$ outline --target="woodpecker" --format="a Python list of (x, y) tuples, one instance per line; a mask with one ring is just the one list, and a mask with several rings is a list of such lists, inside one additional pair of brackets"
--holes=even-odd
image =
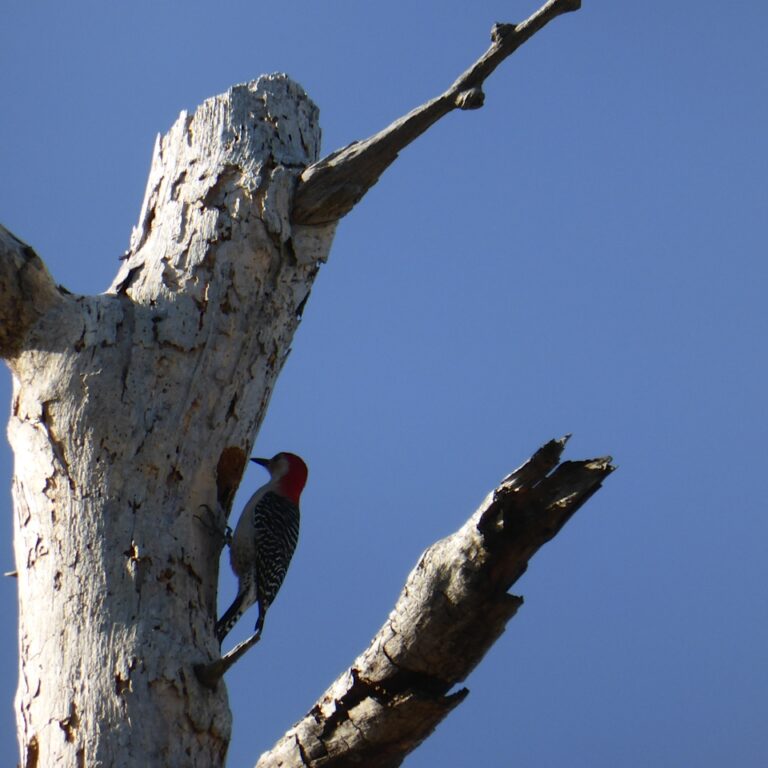
[(254, 635), (260, 635), (267, 610), (275, 598), (284, 579), (297, 543), (300, 524), (299, 499), (308, 477), (308, 470), (303, 460), (293, 453), (280, 452), (271, 459), (251, 458), (253, 462), (265, 467), (270, 472), (270, 480), (255, 492), (245, 506), (234, 531), (230, 547), (231, 566), (238, 579), (238, 591), (235, 600), (216, 625), (216, 634), (220, 643), (247, 609), (258, 602), (258, 616), (254, 631)]

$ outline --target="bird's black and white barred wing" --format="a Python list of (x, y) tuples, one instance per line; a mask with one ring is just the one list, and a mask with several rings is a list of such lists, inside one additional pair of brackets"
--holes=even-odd
[(274, 492), (267, 492), (253, 511), (253, 526), (255, 542), (255, 556), (257, 572), (258, 598), (263, 612), (272, 603), (282, 584), (297, 544), (300, 524), (300, 516), (299, 507), (289, 499)]

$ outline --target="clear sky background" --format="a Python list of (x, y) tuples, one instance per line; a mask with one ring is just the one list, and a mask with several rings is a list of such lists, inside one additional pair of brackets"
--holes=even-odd
[[(527, 602), (467, 684), (471, 695), (406, 763), (411, 767), (480, 765), (607, 767), (768, 765), (768, 512), (765, 493), (768, 169), (768, 5), (759, 2), (698, 0), (628, 2), (586, 1), (582, 10), (557, 20), (504, 64), (487, 83), (484, 109), (450, 115), (412, 146), (340, 225), (329, 263), (321, 271), (255, 449), (258, 455), (288, 449), (304, 455), (311, 469), (297, 557), (266, 625), (264, 639), (228, 678), (235, 725), (229, 766), (248, 766), (292, 724), (366, 645), (386, 617), (422, 549), (459, 527), (496, 482), (546, 440), (572, 432), (569, 459), (612, 454), (620, 469), (534, 561), (515, 589)], [(284, 70), (301, 83), (320, 107), (326, 153), (371, 133), (445, 88), (485, 49), (493, 22), (523, 20), (537, 0), (342, 2), (47, 2), (4, 3), (0, 40), (0, 221), (37, 250), (57, 280), (74, 292), (99, 293), (111, 282), (139, 211), (156, 133), (167, 131), (181, 110), (262, 73)], [(0, 755), (16, 753), (13, 702), (16, 681), (15, 581), (0, 580)], [(0, 447), (3, 509), (0, 571), (12, 569), (11, 454), (5, 440)], [(238, 507), (266, 477), (254, 466), (242, 481)], [(224, 567), (220, 603), (229, 604), (235, 585)], [(10, 374), (1, 370), (0, 402), (9, 404)], [(250, 616), (232, 639), (252, 628)]]

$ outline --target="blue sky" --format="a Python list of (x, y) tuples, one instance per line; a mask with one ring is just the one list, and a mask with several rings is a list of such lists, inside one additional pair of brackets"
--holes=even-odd
[[(230, 766), (248, 766), (286, 730), (364, 647), (385, 618), (423, 548), (457, 528), (499, 479), (547, 439), (571, 432), (570, 459), (612, 454), (620, 469), (534, 561), (515, 589), (527, 602), (467, 685), (471, 695), (406, 763), (412, 767), (490, 763), (538, 767), (768, 765), (768, 627), (765, 478), (768, 99), (767, 7), (759, 2), (585, 2), (583, 10), (555, 21), (493, 74), (482, 111), (451, 114), (408, 150), (340, 226), (330, 261), (321, 271), (256, 445), (259, 455), (287, 449), (304, 455), (310, 467), (299, 549), (261, 641), (229, 679), (235, 723)], [(58, 281), (77, 293), (100, 292), (110, 283), (139, 212), (155, 135), (204, 99), (266, 72), (285, 71), (301, 83), (321, 109), (325, 153), (368, 135), (448, 86), (485, 48), (494, 21), (520, 21), (536, 7), (525, 2), (346, 2), (98, 3), (7, 3), (0, 35), (0, 221), (39, 252)], [(0, 626), (0, 754), (15, 752), (12, 704), (16, 681), (15, 582), (0, 580), (0, 605), (9, 619)], [(0, 570), (11, 570), (10, 450), (3, 440), (0, 455), (6, 510), (0, 540)], [(238, 505), (265, 479), (256, 466), (244, 478)], [(10, 374), (1, 372), (0, 400), (9, 403)], [(223, 578), (220, 602), (228, 605), (235, 585)]]

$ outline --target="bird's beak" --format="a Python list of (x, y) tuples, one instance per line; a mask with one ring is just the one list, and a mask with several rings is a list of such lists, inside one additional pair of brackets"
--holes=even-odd
[(261, 458), (251, 457), (250, 460), (251, 461), (260, 465), (266, 468), (268, 468), (268, 466), (270, 462), (270, 460), (265, 458)]

